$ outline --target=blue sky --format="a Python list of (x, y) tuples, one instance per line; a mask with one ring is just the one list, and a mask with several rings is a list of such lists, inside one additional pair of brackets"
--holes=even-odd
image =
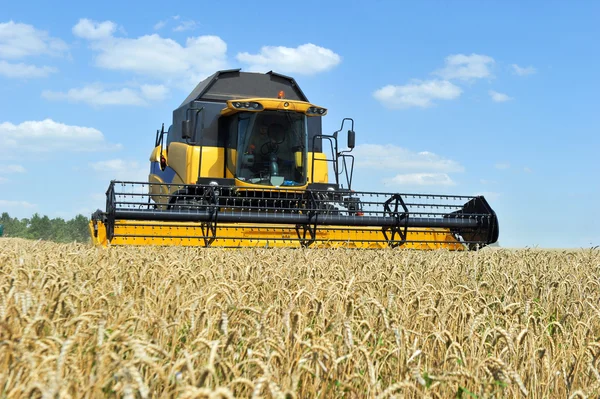
[(104, 193), (111, 179), (146, 179), (155, 132), (163, 121), (168, 128), (172, 113), (198, 81), (219, 69), (238, 68), (248, 71), (274, 71), (294, 76), (311, 101), (330, 110), (324, 121), (325, 131), (337, 130), (342, 117), (353, 117), (357, 139), (354, 189), (362, 190), (485, 195), (499, 216), (501, 246), (586, 247), (600, 244), (598, 199), (600, 195), (599, 80), (595, 77), (600, 69), (599, 26), (600, 2), (438, 2), (354, 1), (313, 3), (259, 2), (168, 2), (63, 2), (60, 8), (38, 0), (26, 3), (4, 2), (0, 14), (0, 141), (4, 159), (0, 167), (0, 210), (22, 218), (37, 212), (66, 218), (104, 208)]

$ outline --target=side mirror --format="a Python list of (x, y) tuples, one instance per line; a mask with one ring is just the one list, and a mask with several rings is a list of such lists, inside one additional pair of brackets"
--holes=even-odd
[(183, 120), (182, 123), (182, 138), (185, 139), (192, 139), (192, 125), (190, 120)]
[(353, 149), (355, 146), (355, 133), (353, 130), (349, 130), (348, 132), (348, 136), (347, 140), (348, 144), (347, 144), (350, 149)]

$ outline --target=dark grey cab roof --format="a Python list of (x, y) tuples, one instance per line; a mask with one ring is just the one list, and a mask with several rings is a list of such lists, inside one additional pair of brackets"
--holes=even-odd
[(245, 72), (241, 72), (241, 69), (231, 69), (218, 71), (199, 83), (183, 102), (182, 106), (193, 101), (207, 101), (224, 102), (228, 100), (257, 97), (272, 98), (277, 98), (278, 92), (284, 90), (286, 99), (292, 100), (309, 101), (293, 78), (270, 71), (266, 73)]

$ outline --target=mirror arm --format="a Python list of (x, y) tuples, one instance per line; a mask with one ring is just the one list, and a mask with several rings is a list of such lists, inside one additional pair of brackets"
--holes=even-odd
[[(197, 129), (197, 125), (198, 115), (204, 110), (204, 107), (199, 108), (188, 108), (186, 111), (186, 119), (190, 111), (195, 111), (193, 129), (192, 128), (192, 121), (189, 119), (182, 121), (182, 138), (185, 138), (187, 144), (190, 144), (190, 139), (191, 141), (194, 137)], [(187, 130), (189, 134), (184, 135), (185, 130)], [(188, 125), (187, 129), (183, 128), (186, 124)]]

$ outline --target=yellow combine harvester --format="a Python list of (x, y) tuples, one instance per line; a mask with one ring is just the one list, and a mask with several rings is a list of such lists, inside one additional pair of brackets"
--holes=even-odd
[[(453, 250), (477, 249), (498, 241), (498, 219), (484, 197), (364, 192), (352, 190), (354, 158), (351, 152), (355, 144), (354, 121), (345, 117), (339, 130), (331, 135), (323, 134), (321, 119), (328, 113), (325, 108), (310, 103), (294, 79), (277, 73), (246, 73), (239, 70), (219, 71), (200, 83), (173, 113), (173, 122), (168, 131), (157, 131), (148, 182), (111, 181), (107, 194), (106, 211), (95, 211), (90, 222), (90, 231), (95, 245), (154, 245), (240, 247), (335, 247), (368, 248), (404, 247), (420, 249), (446, 248)], [(338, 135), (347, 123), (350, 127), (347, 138), (347, 150), (339, 151)], [(345, 176), (346, 187), (340, 183), (340, 176)]]

